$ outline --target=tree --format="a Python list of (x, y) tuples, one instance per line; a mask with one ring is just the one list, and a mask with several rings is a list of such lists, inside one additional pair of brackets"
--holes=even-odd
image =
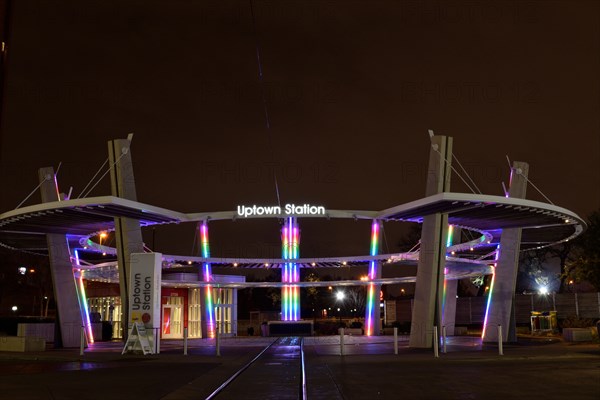
[(401, 252), (407, 252), (412, 249), (420, 242), (421, 238), (421, 224), (413, 223), (410, 227), (408, 232), (400, 240), (397, 245)]
[(588, 228), (580, 237), (575, 240), (573, 244), (576, 248), (575, 253), (576, 255), (574, 260), (567, 263), (565, 271), (565, 278), (580, 281), (586, 281), (593, 285), (596, 289), (600, 291), (600, 210), (592, 213), (588, 218)]
[[(276, 288), (270, 287), (266, 289), (266, 297), (271, 300), (271, 305), (272, 309), (277, 309), (281, 307), (281, 288)], [(277, 282), (281, 280), (281, 272), (276, 270), (275, 269), (272, 273), (265, 278), (265, 282)]]
[[(313, 310), (318, 310), (320, 307), (319, 295), (319, 291), (317, 287), (311, 287), (313, 286), (305, 288), (307, 300), (310, 307), (313, 312), (313, 318), (316, 319), (317, 312)], [(313, 271), (309, 272), (304, 280), (310, 282), (316, 282), (320, 281), (319, 276)]]
[(525, 251), (520, 254), (516, 292), (521, 292), (534, 290), (536, 291), (542, 287), (557, 289), (559, 285), (557, 281), (560, 277), (560, 274), (551, 273), (547, 267), (547, 263), (554, 257), (554, 253), (548, 247), (540, 249), (534, 249)]
[(564, 290), (567, 277), (566, 273), (567, 263), (572, 260), (573, 254), (573, 242), (564, 242), (549, 248), (549, 254), (553, 257), (559, 258), (560, 262), (560, 283), (559, 292), (563, 292)]
[[(367, 286), (353, 286), (349, 287), (345, 290), (346, 296), (346, 303), (351, 309), (356, 309), (356, 315), (363, 315), (365, 311), (367, 295)], [(377, 301), (379, 298), (379, 293), (377, 293)]]

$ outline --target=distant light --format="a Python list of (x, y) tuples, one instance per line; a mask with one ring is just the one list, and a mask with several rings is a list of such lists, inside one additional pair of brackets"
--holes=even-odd
[(35, 269), (30, 269), (29, 272), (31, 273), (35, 273)]
[(313, 266), (316, 266), (316, 264), (317, 263), (313, 262), (312, 261), (311, 266), (315, 267)]
[(362, 276), (360, 278), (361, 281), (368, 281), (368, 276), (366, 275)]
[(189, 264), (187, 265), (191, 265), (192, 263), (192, 261), (190, 260), (186, 262)]
[(19, 274), (24, 275), (26, 274), (27, 270), (27, 268), (23, 267), (19, 267), (18, 270)]
[(263, 264), (267, 267), (269, 266), (269, 263), (267, 263)]
[(101, 234), (100, 232), (100, 238), (102, 238), (102, 239), (107, 237), (107, 233), (106, 232), (102, 232)]
[(233, 263), (233, 266), (236, 267), (238, 266), (238, 263)]
[(470, 247), (470, 251), (473, 251), (475, 249), (472, 247)]
[(571, 221), (569, 219), (565, 219), (564, 221), (565, 223), (569, 223)]
[(19, 308), (15, 305), (16, 306), (12, 306), (11, 310), (14, 312), (16, 312), (18, 309)]
[(455, 255), (455, 251), (453, 251), (452, 250), (451, 255)]
[(348, 262), (344, 261), (343, 260), (342, 265), (347, 265), (347, 263)]
[(108, 253), (104, 252), (103, 251), (102, 256), (106, 256), (106, 254)]
[(337, 290), (336, 295), (337, 300), (343, 300), (345, 297), (345, 293), (342, 291), (338, 291)]
[(572, 280), (571, 280), (567, 283), (572, 284), (575, 282)]
[(548, 294), (548, 288), (544, 286), (543, 286), (539, 288), (539, 294), (545, 295)]

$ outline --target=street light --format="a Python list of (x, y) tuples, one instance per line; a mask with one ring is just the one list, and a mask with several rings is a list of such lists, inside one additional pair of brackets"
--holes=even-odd
[[(345, 299), (345, 294), (343, 291), (339, 290), (335, 293), (336, 297), (336, 301), (343, 303), (344, 297)], [(340, 324), (341, 324), (341, 310), (338, 306), (337, 310), (338, 312), (338, 316)]]

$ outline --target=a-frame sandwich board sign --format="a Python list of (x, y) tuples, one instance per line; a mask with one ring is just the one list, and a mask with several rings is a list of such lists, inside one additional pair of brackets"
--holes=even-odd
[(143, 323), (137, 323), (136, 321), (133, 325), (129, 333), (129, 335), (124, 347), (122, 353), (137, 351), (141, 350), (144, 355), (150, 354), (154, 354), (153, 348), (150, 344), (146, 329)]

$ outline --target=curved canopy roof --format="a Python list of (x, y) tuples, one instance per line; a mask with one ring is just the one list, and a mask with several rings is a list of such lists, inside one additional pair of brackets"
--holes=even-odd
[[(450, 224), (480, 232), (489, 237), (497, 237), (501, 229), (514, 228), (523, 228), (522, 240), (525, 248), (546, 246), (569, 240), (580, 234), (585, 228), (585, 222), (576, 214), (566, 209), (553, 205), (536, 201), (498, 196), (445, 192), (379, 211), (339, 210), (326, 210), (326, 215), (300, 217), (305, 218), (329, 218), (378, 219), (386, 221), (399, 221), (422, 222), (423, 217), (436, 213), (447, 213)], [(17, 250), (44, 252), (45, 246), (45, 233), (54, 233), (90, 237), (102, 231), (114, 230), (114, 217), (125, 217), (139, 220), (141, 225), (174, 224), (207, 220), (231, 220), (240, 219), (235, 211), (183, 213), (112, 196), (96, 197), (44, 203), (13, 210), (0, 215), (0, 245)], [(290, 215), (250, 216), (249, 218), (283, 218)]]

